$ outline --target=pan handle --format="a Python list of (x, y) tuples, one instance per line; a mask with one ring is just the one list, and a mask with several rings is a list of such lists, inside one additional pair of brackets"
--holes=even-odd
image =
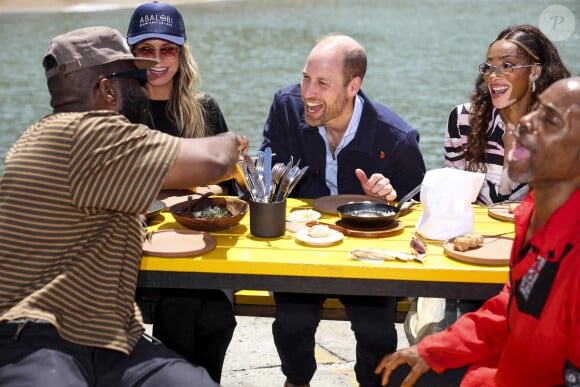
[(419, 184), (419, 185), (414, 188), (406, 195), (400, 200), (396, 206), (396, 210), (397, 214), (399, 213), (402, 206), (405, 203), (410, 199), (416, 195), (420, 191), (422, 187), (422, 183)]

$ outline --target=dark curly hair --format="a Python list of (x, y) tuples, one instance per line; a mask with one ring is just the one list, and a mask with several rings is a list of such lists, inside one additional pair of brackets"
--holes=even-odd
[[(532, 95), (529, 109), (536, 101), (537, 95), (543, 92), (549, 85), (558, 80), (570, 76), (570, 72), (563, 63), (555, 46), (538, 28), (531, 25), (510, 26), (499, 33), (498, 37), (488, 46), (490, 47), (496, 42), (503, 39), (509, 40), (518, 46), (519, 51), (530, 60), (530, 63), (539, 63), (543, 66), (536, 83), (535, 91)], [(470, 124), (472, 130), (464, 150), (469, 171), (477, 171), (486, 172), (486, 165), (487, 157), (486, 152), (488, 123), (491, 117), (493, 106), (489, 90), (484, 81), (484, 76), (480, 74), (477, 78), (471, 99)]]

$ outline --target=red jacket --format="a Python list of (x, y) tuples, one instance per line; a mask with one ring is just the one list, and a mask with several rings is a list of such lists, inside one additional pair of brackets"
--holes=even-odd
[(445, 331), (424, 338), (418, 345), (419, 352), (435, 372), (441, 373), (446, 369), (460, 367), (471, 364), (462, 382), (461, 386), (535, 386), (580, 385), (580, 189), (550, 217), (547, 223), (532, 236), (529, 246), (521, 246), (534, 205), (532, 192), (516, 210), (516, 236), (512, 250), (510, 266), (510, 280), (498, 295), (488, 300), (479, 310), (464, 315)]

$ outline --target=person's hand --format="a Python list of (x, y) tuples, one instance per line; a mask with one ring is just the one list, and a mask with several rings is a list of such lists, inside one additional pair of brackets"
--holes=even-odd
[(214, 195), (225, 195), (228, 193), (223, 191), (225, 190), (219, 185), (209, 185), (207, 186), (202, 186), (194, 187), (193, 191), (198, 194), (202, 195), (206, 193), (210, 192)]
[(246, 136), (240, 135), (236, 135), (238, 147), (237, 145), (238, 153), (245, 154), (247, 154), (249, 146), (249, 141)]
[(416, 346), (410, 346), (412, 347), (405, 348), (384, 357), (375, 370), (375, 374), (380, 374), (382, 371), (382, 384), (383, 386), (387, 385), (391, 374), (399, 365), (406, 363), (411, 367), (411, 369), (408, 375), (401, 384), (401, 387), (410, 387), (414, 385), (420, 377), (431, 369), (427, 362), (420, 356)]
[(390, 180), (381, 174), (377, 173), (372, 174), (368, 179), (366, 173), (360, 169), (356, 169), (355, 173), (360, 182), (363, 189), (366, 195), (374, 196), (389, 201), (393, 201), (397, 198), (397, 194), (390, 182)]

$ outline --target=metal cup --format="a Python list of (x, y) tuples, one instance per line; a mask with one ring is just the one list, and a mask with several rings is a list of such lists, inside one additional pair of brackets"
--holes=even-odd
[(250, 215), (250, 231), (252, 235), (262, 238), (272, 238), (279, 237), (285, 234), (286, 218), (286, 200), (278, 202), (257, 202), (250, 200), (249, 203), (250, 207), (249, 211)]

